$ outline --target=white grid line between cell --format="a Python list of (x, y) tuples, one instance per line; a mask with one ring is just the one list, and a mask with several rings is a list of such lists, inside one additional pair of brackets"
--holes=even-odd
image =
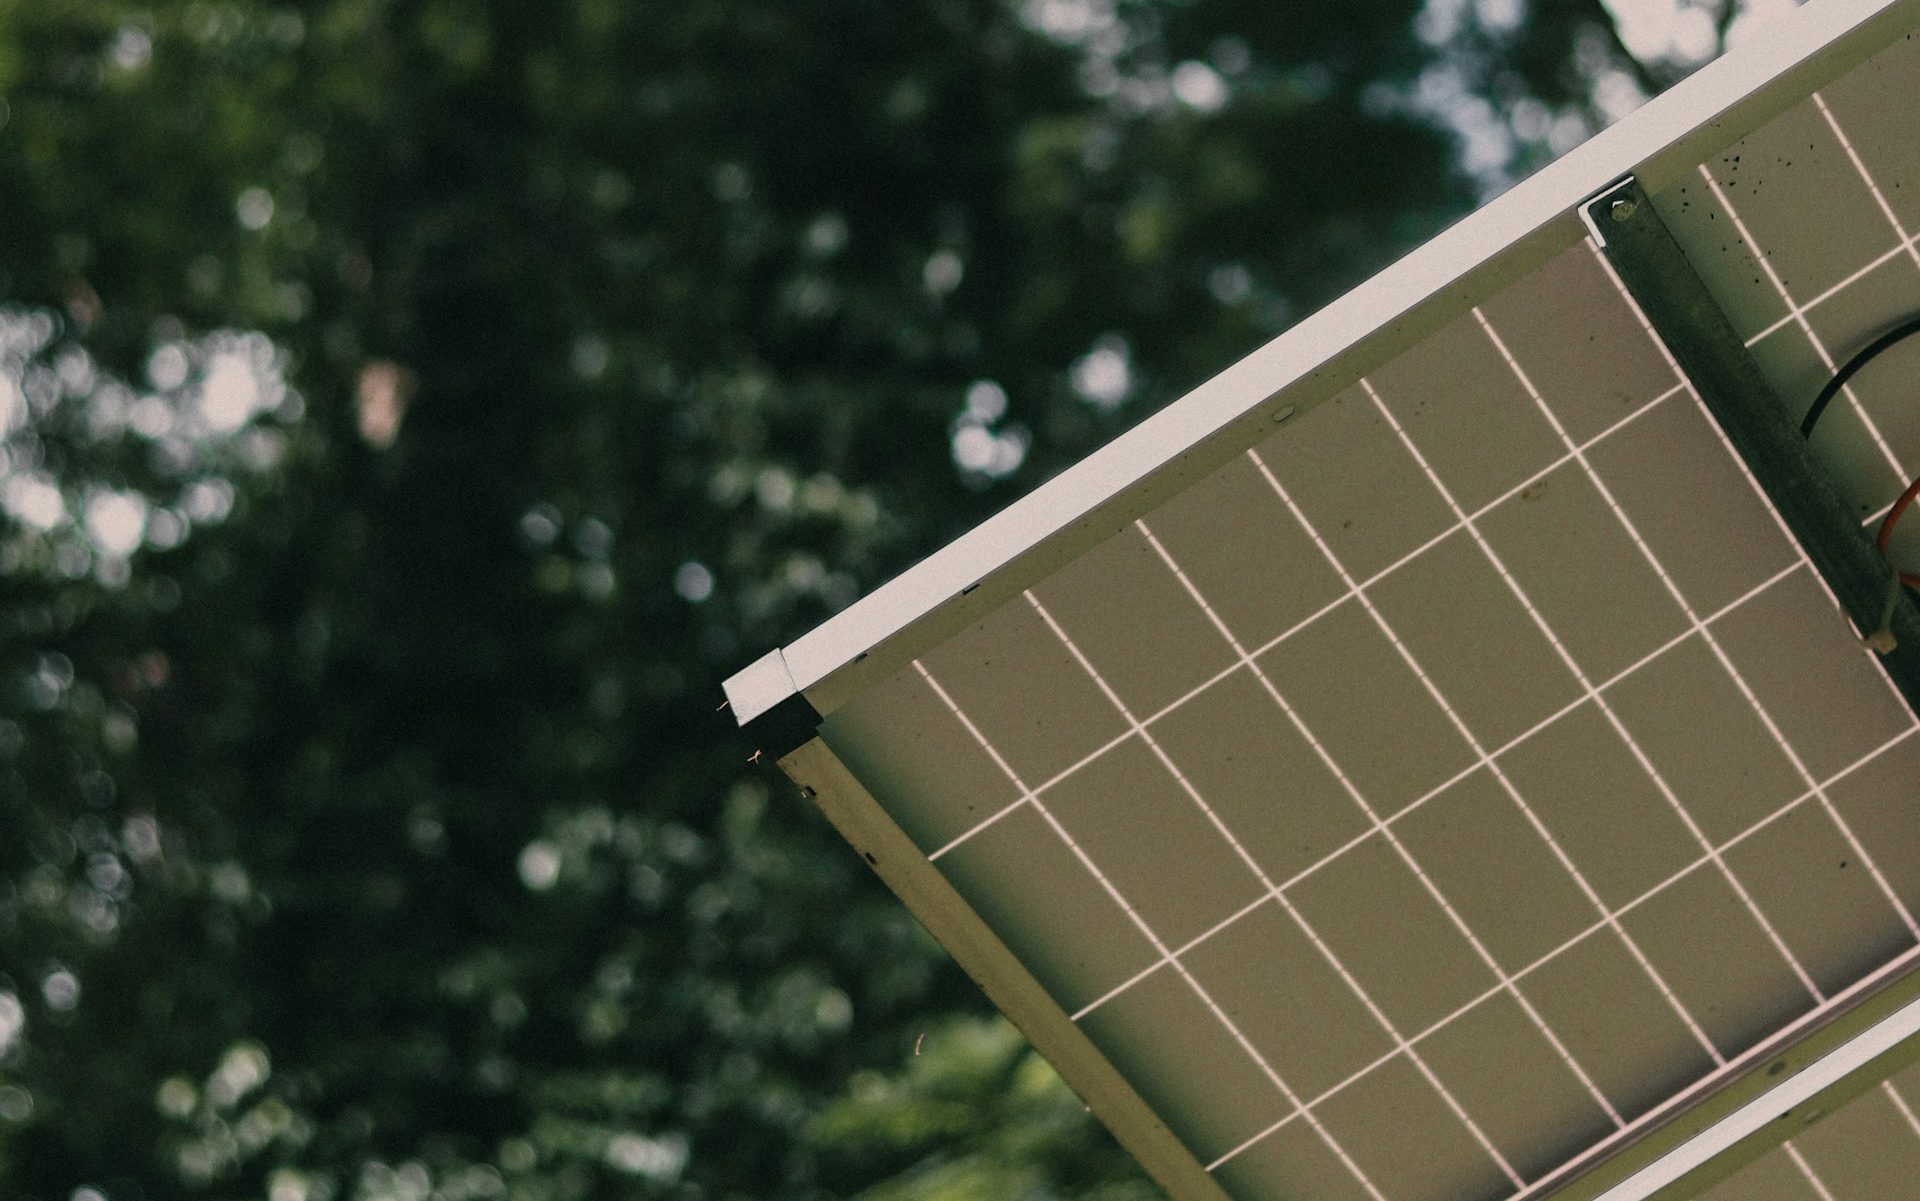
[[(1029, 591), (1026, 599), (1052, 631), (1190, 799), (1286, 913), (1378, 1025), (1403, 1053), (1504, 1175), (1519, 1189), (1525, 1182), (1419, 1054), (1414, 1049), (1322, 937), (1277, 887), (1167, 754), (1138, 721), (1110, 685), (1038, 599)], [(1164, 561), (1246, 664), (1250, 667), (1303, 736), (1313, 737), (1273, 688), (1263, 672), (1253, 663), (1158, 541), (1141, 522), (1138, 526)]]
[[(1881, 253), (1868, 263), (1804, 303), (1801, 307), (1803, 313), (1810, 313), (1842, 293), (1893, 259), (1914, 252), (1917, 239), (1899, 244)], [(1789, 313), (1776, 319), (1756, 333), (1745, 338), (1744, 345), (1750, 350), (1776, 333), (1796, 323), (1793, 314)]]
[[(1627, 916), (1694, 873), (1713, 864), (1713, 855), (1703, 854), (1610, 912), (1609, 917), (1616, 920)], [(1594, 922), (1512, 974), (1517, 981), (1526, 978), (1609, 927), (1608, 919)], [(1715, 846), (1714, 851), (1724, 854), (1815, 798), (1814, 790), (1807, 791)], [(1824, 780), (1823, 787), (1833, 787), (1920, 733), (1920, 728), (1909, 728)], [(1448, 1026), (1504, 990), (1498, 983), (1410, 1037), (1409, 1041), (1416, 1045)], [(1348, 1088), (1397, 1056), (1397, 1049), (1369, 1062), (1307, 1101), (1303, 1107), (1310, 1110)], [(1270, 1127), (1249, 1138), (1211, 1166), (1220, 1165), (1291, 1122), (1298, 1114), (1287, 1114)], [(1729, 1061), (1721, 1059), (1715, 1071), (1725, 1070)], [(1148, 974), (1167, 965), (1161, 962), (1149, 970)], [(1830, 998), (1825, 1005), (1832, 1005), (1844, 998)]]
[[(1168, 955), (1164, 942), (1047, 807), (1028, 790), (1018, 774), (919, 660), (915, 660), (915, 668), (982, 748), (1024, 794), (1049, 827), (1162, 957)], [(1290, 1107), (1300, 1108), (1299, 1097), (1204, 988), (1177, 960), (1173, 967), (1214, 1018), (1237, 1043)], [(1373, 1201), (1386, 1201), (1372, 1181), (1319, 1120), (1310, 1114), (1306, 1119), (1328, 1148), (1344, 1164)]]
[[(1607, 700), (1578, 663), (1468, 515), (1368, 379), (1361, 382), (1375, 406), (1446, 505), (1463, 524), (1476, 546), (1549, 644), (1583, 693), (1642, 762), (1645, 758)], [(1604, 917), (1642, 971), (1708, 1054), (1720, 1062), (1718, 1049), (1630, 934), (1609, 915), (1606, 903), (1540, 817), (1490, 755), (1486, 763), (1501, 786), (1590, 905)], [(1477, 307), (1473, 315), (1527, 391), (1538, 401), (1538, 394)], [(1609, 1106), (1609, 1112), (1619, 1125), (1619, 1115)]]
[[(1359, 583), (1357, 588), (1348, 588), (1272, 638), (1249, 651), (1248, 657), (1257, 659), (1354, 600), (1356, 594), (1375, 586), (1464, 529), (1457, 521)], [(936, 861), (1024, 805), (1033, 796), (1040, 796), (1112, 750), (1136, 737), (1131, 728), (1097, 747), (1031, 790), (928, 853), (929, 860)], [(1139, 721), (1148, 728), (1181, 708), (1217, 684), (1244, 669), (1244, 661), (1237, 660)], [(1469, 514), (1475, 521), (1516, 497), (1543, 478), (1574, 462), (1573, 454), (1565, 453)], [(1677, 384), (1633, 410), (1581, 444), (1583, 449), (1593, 447), (1685, 391), (1685, 384)], [(1507, 749), (1544, 728), (1552, 718), (1508, 744)]]
[(1761, 1053), (1814, 1028), (1827, 1017), (1899, 973), (1913, 968), (1920, 959), (1920, 944), (1903, 951), (1834, 995), (1825, 1005), (1815, 1006), (1749, 1047), (1727, 1065), (1686, 1086), (1629, 1124), (1628, 1128), (1578, 1153), (1558, 1170), (1503, 1201), (1535, 1201), (1544, 1186), (1564, 1182), (1567, 1174), (1608, 1154), (1642, 1130), (1673, 1115), (1731, 1077), (1750, 1069), (1762, 1059)]
[[(1371, 826), (1276, 885), (1283, 893), (1317, 873), (1380, 832)], [(1387, 826), (1407, 817), (1481, 769), (1481, 764), (1474, 763), (1383, 819)], [(1555, 723), (1590, 703), (1589, 698), (1582, 696), (1489, 753), (1495, 760), (1520, 746)], [(1662, 655), (1696, 636), (1690, 628), (1596, 686), (1601, 693), (1622, 682)], [(1705, 619), (1708, 625), (1735, 611), (1803, 567), (1797, 563), (1783, 569)], [(1077, 1021), (1166, 965), (1166, 960), (1157, 960), (1093, 1000), (1071, 1016)], [(1183, 956), (1264, 903), (1263, 896), (1171, 952), (1171, 957)], [(1709, 864), (1712, 858), (1704, 855), (1694, 866)], [(1770, 821), (1786, 812), (1785, 808), (1764, 821)], [(1801, 799), (1812, 799), (1811, 791)], [(1593, 929), (1604, 928), (1604, 921)]]
[[(1568, 447), (1599, 495), (1691, 625), (1710, 646), (1718, 646), (1705, 623), (1701, 623), (1664, 566), (1646, 543), (1584, 452), (1576, 450), (1572, 439), (1499, 335), (1476, 308), (1475, 315), (1484, 331), (1562, 443)], [(1702, 848), (1711, 851), (1712, 845), (1695, 818), (1615, 712), (1602, 702), (1602, 713), (1664, 799)], [(1820, 989), (1730, 867), (1716, 857), (1716, 867), (1804, 987), (1817, 999), (1824, 999)]]
[[(1629, 534), (1690, 623), (1701, 632), (1706, 645), (1806, 786), (1816, 788), (1823, 811), (1857, 857), (1867, 868), (1878, 890), (1907, 927), (1910, 934), (1920, 942), (1920, 922), (1893, 888), (1874, 858), (1869, 854), (1850, 825), (1818, 786), (1815, 777), (1709, 628), (1700, 622), (1692, 605), (1646, 544), (1629, 516), (1620, 508), (1583, 453), (1578, 451), (1577, 458)], [(1644, 330), (1666, 359), (1679, 382), (1687, 385), (1696, 407), (1727, 453), (1744, 475), (1798, 557), (1806, 559), (1806, 551), (1786, 527), (1782, 515), (1766, 496), (1746, 463), (1728, 441), (1725, 434), (1666, 346), (1608, 263), (1610, 277), (1640, 319)], [(1884, 684), (1900, 699), (1900, 694), (1877, 657), (1863, 647), (1858, 652), (1868, 658)], [(1807, 334), (1825, 359), (1825, 351), (1808, 326)], [(1741, 225), (1741, 233), (1758, 254), (1760, 250)], [(1829, 601), (1838, 609), (1838, 600), (1829, 586), (1826, 591)], [(1572, 448), (1563, 428), (1560, 437)], [(1726, 207), (1730, 217), (1737, 221), (1730, 206)], [(1817, 570), (1812, 574), (1826, 587)]]
[(1908, 1104), (1891, 1080), (1882, 1080), (1881, 1089), (1911, 1132), (1920, 1139), (1920, 1118)]
[(1861, 157), (1820, 93), (1816, 91), (1811, 96), (1812, 102), (1839, 143), (1859, 177), (1868, 189), (1881, 213), (1886, 219), (1917, 268), (1920, 268), (1920, 250), (1915, 250), (1913, 238), (1904, 227), (1878, 183), (1872, 176)]
[(1824, 1182), (1805, 1159), (1799, 1149), (1791, 1139), (1782, 1143), (1783, 1150), (1808, 1184), (1822, 1201), (1835, 1201), (1835, 1198)]
[[(1704, 163), (1697, 170), (1721, 208), (1728, 216), (1738, 234), (1752, 252), (1756, 262), (1796, 323), (1800, 327), (1829, 373), (1836, 371), (1836, 363), (1806, 317), (1805, 312), (1793, 299), (1758, 241), (1753, 237), (1724, 190)], [(1880, 452), (1897, 481), (1904, 482), (1904, 471), (1898, 458), (1849, 384), (1841, 391)]]
[[(1903, 250), (1916, 267), (1920, 269), (1920, 248), (1916, 248), (1916, 238), (1908, 233), (1879, 184), (1874, 178), (1849, 137), (1821, 94), (1815, 91), (1810, 98), (1845, 153), (1859, 178), (1868, 190), (1882, 214), (1899, 239), (1899, 244), (1892, 254), (1882, 256), (1874, 262), (1878, 266)], [(1863, 525), (1876, 525), (1893, 506), (1890, 502), (1864, 520)]]
[[(1349, 793), (1371, 821), (1377, 824), (1392, 848), (1469, 943), (1475, 953), (1492, 972), (1584, 1088), (1598, 1100), (1603, 1112), (1614, 1113), (1613, 1108), (1587, 1073), (1462, 916), (1454, 908), (1393, 831), (1354, 788)], [(1355, 592), (1367, 614), (1461, 736), (1471, 753), (1505, 784), (1504, 775), (1438, 687), (1364, 592)], [(1328, 563), (1349, 587), (1355, 586), (1351, 574), (1257, 451), (1248, 451), (1257, 468)]]

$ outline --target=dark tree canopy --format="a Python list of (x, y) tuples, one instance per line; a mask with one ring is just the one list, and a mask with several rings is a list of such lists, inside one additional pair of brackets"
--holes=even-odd
[(0, 1193), (26, 1201), (696, 1198), (1144, 1198), (1152, 1193), (1108, 1139), (856, 860), (715, 712), (719, 681), (1326, 301), (1688, 65), (1627, 59), (1598, 0), (1167, 0), (288, 0), (0, 0)]

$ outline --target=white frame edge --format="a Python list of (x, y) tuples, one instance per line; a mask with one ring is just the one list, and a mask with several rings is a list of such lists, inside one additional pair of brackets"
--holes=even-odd
[(725, 681), (723, 687), (729, 705), (739, 724), (743, 725), (771, 709), (798, 690), (782, 650), (776, 649), (767, 653)]
[[(1299, 392), (1304, 406), (1382, 363), (1395, 349), (1394, 332), (1452, 299), (1463, 312), (1497, 276), (1497, 264), (1541, 243), (1571, 245), (1586, 229), (1577, 216), (1581, 203), (1631, 173), (1653, 192), (1800, 96), (1776, 94), (1800, 72), (1819, 70), (1819, 57), (1878, 17), (1920, 9), (1920, 0), (1815, 0), (1781, 18), (1771, 34), (1725, 55), (1438, 235), (1387, 268), (803, 635), (780, 652), (787, 691), (807, 692), (822, 712), (831, 712), (849, 691), (838, 680), (815, 696), (817, 687), (911, 626), (958, 600), (1102, 508), (1134, 491), (1202, 445), (1271, 405), (1279, 414)], [(765, 656), (725, 683), (741, 725), (783, 698), (762, 690), (779, 684)], [(1835, 73), (1881, 46), (1854, 44), (1850, 54), (1826, 56)], [(1006, 596), (1006, 587), (981, 591)]]

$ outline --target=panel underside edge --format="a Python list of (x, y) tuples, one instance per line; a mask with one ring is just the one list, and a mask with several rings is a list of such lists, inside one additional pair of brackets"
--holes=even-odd
[(1231, 1201), (1225, 1192), (927, 858), (823, 740), (815, 737), (777, 762), (930, 933), (1051, 1065), (1136, 1161), (1174, 1201)]
[[(1668, 1118), (1588, 1165), (1570, 1164), (1565, 1181), (1539, 1192), (1538, 1201), (1593, 1201), (1664, 1156), (1675, 1152), (1745, 1105), (1810, 1068), (1864, 1032), (1920, 998), (1920, 962), (1909, 958), (1900, 968), (1861, 993), (1850, 1006), (1805, 1029), (1790, 1029), (1748, 1054), (1745, 1071), (1697, 1099), (1678, 1106)], [(1847, 1102), (1920, 1059), (1920, 1038), (1908, 1038), (1884, 1053), (1866, 1060), (1837, 1081), (1664, 1187), (1644, 1194), (1646, 1201), (1685, 1201), (1722, 1181), (1808, 1127), (1840, 1110)]]

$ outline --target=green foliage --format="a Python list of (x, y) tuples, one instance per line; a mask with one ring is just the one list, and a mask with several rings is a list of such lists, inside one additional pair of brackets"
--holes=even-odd
[(901, 1072), (856, 1072), (847, 1085), (847, 1094), (822, 1112), (809, 1133), (835, 1180), (882, 1180), (859, 1194), (866, 1201), (973, 1201), (987, 1197), (1078, 1197), (1084, 1201), (1147, 1201), (1161, 1194), (1114, 1155), (1112, 1144), (1050, 1067), (1003, 1021), (967, 1017), (947, 1021), (914, 1041), (914, 1055)]
[[(714, 711), (720, 680), (1402, 252), (1596, 115), (1576, 52), (1607, 30), (1596, 4), (1549, 4), (1495, 21), (1461, 5), (1031, 0), (649, 2), (397, 0), (0, 0), (0, 1026), (0, 1192), (27, 1201), (703, 1198), (1135, 1198), (1150, 1195), (1135, 1170), (873, 879)], [(1487, 123), (1522, 100), (1561, 123), (1499, 138)], [(1477, 119), (1497, 152), (1460, 167), (1457, 135)], [(1446, 37), (1415, 34), (1437, 7), (1452, 13)]]
[(915, 1041), (914, 1056), (901, 1071), (856, 1073), (847, 1084), (847, 1095), (821, 1112), (809, 1134), (836, 1179), (885, 1181), (860, 1193), (868, 1201), (966, 1201), (978, 1198), (1046, 1198), (1071, 1196), (1091, 1201), (1146, 1201), (1159, 1195), (1136, 1171), (1116, 1160), (1104, 1135), (1065, 1085), (1004, 1021), (976, 1018), (950, 1019)]

